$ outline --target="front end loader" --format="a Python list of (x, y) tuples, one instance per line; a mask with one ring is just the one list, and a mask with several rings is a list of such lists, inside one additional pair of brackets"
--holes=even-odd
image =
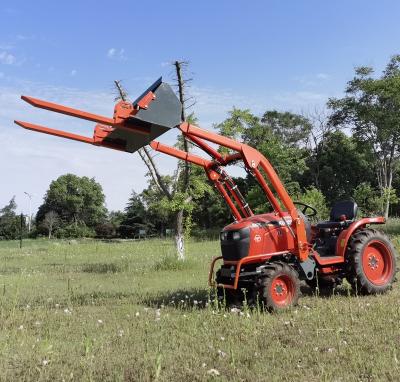
[[(93, 137), (87, 137), (20, 121), (14, 123), (30, 130), (131, 153), (146, 145), (150, 145), (152, 149), (202, 167), (208, 177), (229, 207), (234, 221), (222, 229), (220, 236), (222, 255), (212, 260), (209, 275), (209, 284), (216, 288), (220, 299), (224, 299), (229, 304), (241, 304), (245, 298), (249, 303), (260, 303), (268, 310), (281, 310), (296, 304), (299, 297), (300, 281), (304, 281), (312, 288), (332, 288), (347, 279), (356, 292), (362, 294), (379, 294), (387, 292), (394, 282), (396, 271), (396, 253), (392, 244), (385, 234), (370, 226), (385, 223), (384, 217), (364, 217), (357, 220), (357, 204), (352, 201), (340, 201), (332, 207), (329, 220), (312, 225), (309, 219), (318, 213), (312, 206), (292, 200), (270, 162), (256, 149), (235, 140), (198, 127), (180, 120), (181, 105), (169, 85), (163, 82), (160, 78), (132, 103), (121, 101), (115, 105), (113, 117), (109, 118), (25, 96), (20, 97), (33, 106), (91, 121), (96, 122)], [(270, 211), (255, 215), (232, 179), (225, 170), (225, 166), (242, 161), (248, 173), (257, 181), (270, 205)], [(154, 140), (172, 128), (180, 130), (187, 139), (207, 154), (207, 158), (169, 146)], [(214, 145), (230, 150), (228, 154), (221, 154)], [(216, 265), (222, 263), (216, 272)]]

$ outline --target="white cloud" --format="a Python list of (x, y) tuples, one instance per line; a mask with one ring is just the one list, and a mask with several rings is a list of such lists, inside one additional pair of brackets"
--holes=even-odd
[(314, 87), (319, 85), (323, 85), (324, 81), (331, 79), (330, 75), (326, 73), (320, 72), (320, 73), (309, 75), (305, 75), (297, 76), (293, 78), (294, 80), (302, 85), (310, 87)]
[(1, 51), (0, 54), (0, 63), (4, 64), (11, 65), (17, 62), (15, 56), (10, 53), (6, 51)]
[(330, 75), (325, 73), (318, 73), (316, 76), (317, 79), (326, 80), (330, 78)]
[(70, 73), (70, 76), (73, 77), (77, 74), (77, 70), (73, 69)]
[(111, 59), (121, 60), (125, 60), (126, 59), (125, 54), (125, 49), (123, 48), (118, 49), (116, 48), (110, 48), (107, 53), (107, 57)]
[(213, 124), (220, 122), (227, 118), (229, 111), (236, 107), (242, 109), (248, 109), (258, 116), (268, 110), (274, 109), (298, 113), (302, 113), (306, 108), (311, 110), (317, 107), (323, 107), (328, 99), (337, 94), (328, 94), (323, 92), (313, 91), (285, 91), (257, 93), (253, 93), (249, 96), (242, 93), (236, 92), (231, 89), (218, 89), (210, 87), (196, 87), (194, 86), (188, 89), (188, 94), (194, 97), (196, 103), (192, 109), (199, 120), (199, 124), (204, 127), (211, 128)]
[(16, 34), (16, 39), (19, 41), (33, 40), (37, 37), (34, 35), (26, 35), (18, 34), (17, 36)]
[(115, 56), (116, 50), (115, 48), (110, 48), (107, 53), (107, 57), (112, 58)]

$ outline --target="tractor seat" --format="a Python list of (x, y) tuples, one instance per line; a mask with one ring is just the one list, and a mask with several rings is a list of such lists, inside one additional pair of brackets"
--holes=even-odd
[(351, 201), (339, 201), (334, 204), (331, 210), (330, 215), (330, 220), (321, 222), (315, 226), (319, 229), (325, 229), (338, 228), (347, 226), (353, 222), (357, 215), (358, 206), (355, 202)]

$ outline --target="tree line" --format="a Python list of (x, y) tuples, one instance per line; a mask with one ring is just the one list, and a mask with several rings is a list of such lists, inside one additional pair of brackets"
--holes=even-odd
[[(214, 126), (219, 133), (242, 141), (254, 147), (270, 160), (294, 200), (299, 200), (312, 205), (319, 210), (319, 220), (328, 218), (330, 206), (337, 200), (352, 199), (358, 203), (362, 215), (399, 215), (400, 209), (396, 190), (400, 189), (399, 155), (400, 133), (400, 56), (393, 56), (382, 73), (376, 76), (372, 67), (356, 67), (353, 79), (347, 83), (343, 98), (329, 98), (326, 109), (304, 115), (267, 109), (262, 115), (256, 115), (249, 110), (235, 107), (229, 112), (227, 118)], [(185, 235), (206, 236), (211, 232), (215, 232), (232, 220), (230, 213), (223, 200), (216, 192), (201, 169), (181, 162), (173, 175), (152, 174), (153, 167), (148, 165), (149, 174), (148, 187), (138, 194), (133, 191), (124, 211), (107, 211), (102, 187), (93, 179), (67, 174), (52, 182), (37, 213), (31, 234), (62, 237), (96, 236), (129, 238), (138, 236), (144, 232), (148, 235), (164, 235), (172, 232), (176, 226), (177, 210), (180, 215)], [(254, 212), (267, 212), (270, 208), (265, 197), (251, 175), (234, 178)], [(15, 200), (0, 209), (0, 239), (17, 238), (21, 221), (17, 218)], [(154, 159), (147, 146), (140, 154), (145, 163)], [(189, 142), (180, 137), (177, 145), (187, 151), (192, 149)], [(195, 124), (195, 115), (184, 116)]]

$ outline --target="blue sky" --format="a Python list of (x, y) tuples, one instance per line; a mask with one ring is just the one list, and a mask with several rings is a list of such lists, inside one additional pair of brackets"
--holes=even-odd
[[(146, 184), (145, 169), (138, 156), (125, 154), (28, 132), (12, 124), (13, 119), (26, 120), (90, 135), (92, 124), (34, 109), (18, 100), (20, 94), (30, 95), (108, 115), (113, 111), (112, 81), (120, 78), (133, 98), (161, 74), (167, 82), (171, 80), (171, 60), (182, 59), (190, 61), (190, 75), (193, 79), (190, 92), (196, 99), (195, 111), (202, 127), (211, 128), (213, 123), (222, 121), (232, 106), (249, 108), (257, 114), (272, 108), (304, 113), (324, 104), (329, 97), (341, 95), (347, 81), (352, 77), (355, 65), (372, 65), (380, 72), (392, 54), (400, 53), (400, 2), (363, 0), (323, 2), (314, 0), (292, 1), (168, 1), (154, 0), (150, 2), (118, 1), (34, 1), (3, 0), (0, 5), (0, 170), (3, 175), (0, 190), (0, 207), (15, 195), (20, 208), (27, 213), (27, 201), (23, 191), (33, 192), (33, 211), (38, 207), (51, 180), (67, 172), (94, 177), (103, 185), (109, 209), (123, 209), (131, 190), (141, 191)], [(159, 162), (163, 172), (172, 172), (174, 160), (162, 158)], [(162, 141), (173, 144), (174, 135), (169, 133)]]

